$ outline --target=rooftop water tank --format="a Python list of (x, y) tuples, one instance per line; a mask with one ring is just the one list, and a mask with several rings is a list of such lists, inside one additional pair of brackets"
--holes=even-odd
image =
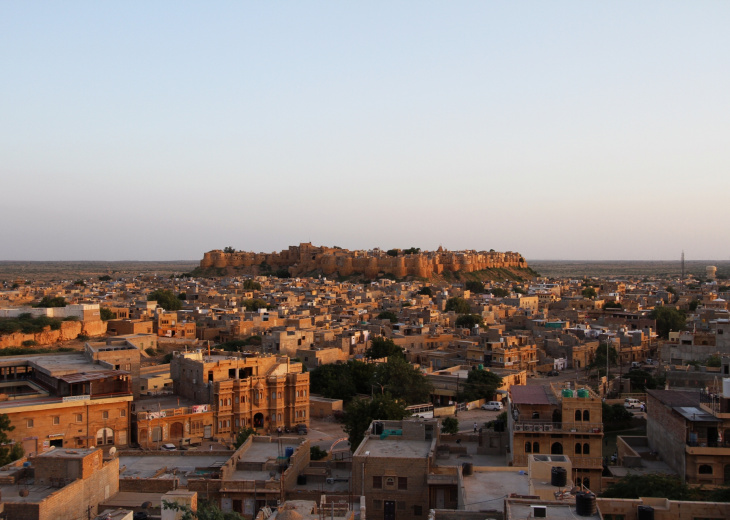
[(562, 392), (562, 397), (568, 397), (572, 398), (573, 396), (573, 391), (570, 389), (563, 389)]
[(582, 388), (577, 391), (577, 396), (580, 398), (589, 398), (590, 396), (590, 394), (588, 390), (584, 388)]

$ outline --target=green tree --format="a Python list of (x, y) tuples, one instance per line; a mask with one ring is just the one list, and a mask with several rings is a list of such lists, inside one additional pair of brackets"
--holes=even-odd
[(392, 397), (390, 393), (387, 392), (383, 394), (377, 394), (371, 399), (355, 399), (350, 402), (345, 409), (343, 420), (344, 420), (344, 430), (348, 435), (352, 451), (355, 451), (363, 439), (366, 431), (373, 420), (401, 420), (409, 415), (404, 404)]
[(391, 249), (386, 252), (386, 254), (389, 256), (394, 257), (398, 256), (399, 252), (399, 250), (397, 249)]
[[(603, 369), (605, 376), (607, 346), (605, 343), (600, 345), (596, 350), (593, 359), (588, 367), (592, 369), (596, 368), (600, 370)], [(610, 366), (617, 366), (618, 360), (618, 354), (614, 346), (608, 346), (608, 354)]]
[(604, 402), (602, 404), (602, 415), (603, 423), (606, 429), (615, 431), (629, 428), (633, 419), (633, 414), (626, 409), (622, 404), (618, 403), (613, 405), (609, 405)]
[(585, 287), (582, 291), (581, 293), (584, 298), (594, 298), (598, 295), (597, 294), (596, 290), (592, 287)]
[(387, 363), (379, 364), (374, 373), (373, 384), (380, 386), (381, 394), (387, 389), (394, 396), (401, 400), (405, 401), (406, 405), (420, 404), (430, 402), (430, 397), (433, 387), (427, 377), (419, 370), (399, 356), (390, 356)]
[(418, 254), (421, 252), (421, 248), (413, 247), (412, 247), (403, 251), (403, 254), (407, 255), (414, 254)]
[(666, 289), (667, 292), (675, 296), (677, 295), (677, 293), (676, 289), (672, 286), (667, 286)]
[(265, 300), (257, 298), (252, 299), (244, 300), (242, 302), (243, 307), (248, 311), (256, 312), (260, 309), (269, 309), (269, 306)]
[(310, 448), (310, 459), (315, 461), (323, 459), (327, 457), (328, 452), (316, 445), (312, 445)]
[(699, 300), (695, 299), (688, 304), (688, 308), (690, 312), (692, 312), (696, 311), (699, 306), (701, 302)]
[(459, 431), (459, 422), (457, 418), (453, 417), (448, 417), (443, 420), (442, 425), (442, 433), (451, 434), (457, 434)]
[(721, 360), (720, 356), (716, 355), (714, 355), (709, 357), (705, 363), (707, 367), (720, 367), (721, 365)]
[(630, 370), (624, 377), (630, 379), (632, 391), (638, 392), (642, 392), (647, 389), (656, 389), (658, 385), (656, 380), (649, 372), (642, 370)]
[(503, 288), (495, 287), (491, 289), (490, 290), (491, 295), (496, 298), (501, 298), (509, 296), (509, 291)]
[(467, 328), (471, 329), (477, 325), (481, 326), (483, 324), (483, 320), (481, 316), (477, 314), (462, 314), (457, 318), (456, 323), (456, 327), (463, 328)]
[(484, 284), (480, 281), (469, 280), (465, 284), (465, 289), (470, 291), (476, 293), (480, 294), (485, 292)]
[(254, 290), (258, 291), (262, 288), (261, 284), (251, 279), (245, 279), (241, 287), (245, 290)]
[(230, 246), (226, 246), (223, 251), (225, 252), (223, 253), (229, 253), (227, 254), (235, 253), (236, 251), (234, 248)]
[(390, 339), (382, 337), (376, 337), (371, 340), (371, 346), (365, 351), (365, 356), (370, 359), (379, 359), (394, 356), (404, 357), (403, 349), (397, 345)]
[(10, 420), (8, 414), (0, 414), (0, 466), (3, 466), (22, 457), (23, 453), (22, 445), (18, 444), (19, 443), (10, 444), (11, 440), (8, 436), (8, 432), (12, 431), (16, 428), (10, 424)]
[(623, 305), (619, 302), (613, 302), (609, 301), (605, 303), (603, 308), (606, 309), (623, 309)]
[(182, 292), (178, 294), (177, 297), (179, 300), (184, 301), (187, 299), (187, 295), (186, 292)]
[(100, 314), (101, 320), (106, 321), (111, 320), (116, 318), (115, 313), (110, 309), (105, 307), (101, 307), (100, 310)]
[(42, 308), (52, 308), (65, 307), (67, 304), (63, 297), (56, 297), (44, 296), (41, 300), (35, 307)]
[(458, 297), (453, 297), (448, 299), (445, 306), (446, 312), (453, 311), (459, 314), (466, 314), (471, 312), (471, 308), (468, 302), (464, 298)]
[(660, 337), (667, 339), (670, 331), (679, 331), (684, 328), (686, 321), (686, 315), (684, 312), (672, 307), (664, 306), (658, 306), (649, 314), (649, 318), (656, 320), (657, 326), (657, 332)]
[(182, 309), (182, 303), (180, 299), (176, 297), (172, 291), (165, 289), (157, 289), (149, 294), (147, 298), (148, 301), (156, 301), (165, 311), (176, 311)]
[(481, 399), (491, 400), (494, 396), (495, 392), (502, 386), (502, 378), (493, 372), (486, 370), (471, 370), (466, 381), (457, 398), (460, 401), (473, 401)]
[(432, 287), (426, 286), (418, 290), (417, 294), (422, 295), (433, 296), (433, 292), (431, 288)]
[(97, 280), (102, 281), (111, 281), (112, 279), (112, 277), (108, 275), (103, 275), (97, 278), (99, 279)]
[(388, 320), (392, 323), (397, 323), (398, 321), (398, 317), (394, 312), (390, 311), (383, 311), (378, 314), (377, 319), (386, 319)]
[(234, 442), (236, 449), (245, 443), (248, 438), (252, 435), (256, 435), (256, 430), (250, 427), (246, 427), (238, 431), (236, 438)]
[(314, 369), (310, 374), (310, 391), (331, 399), (341, 399), (347, 403), (357, 394), (357, 388), (352, 376), (352, 370), (348, 362), (345, 364), (331, 364), (321, 365)]

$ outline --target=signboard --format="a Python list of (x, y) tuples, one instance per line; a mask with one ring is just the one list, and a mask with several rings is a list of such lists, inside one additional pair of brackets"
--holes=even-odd
[(191, 407), (192, 413), (196, 414), (197, 413), (201, 413), (210, 411), (209, 410), (209, 406), (208, 404), (204, 404), (202, 405), (194, 405)]
[(147, 414), (147, 418), (150, 419), (157, 419), (166, 417), (166, 411), (159, 411), (155, 412), (148, 412)]

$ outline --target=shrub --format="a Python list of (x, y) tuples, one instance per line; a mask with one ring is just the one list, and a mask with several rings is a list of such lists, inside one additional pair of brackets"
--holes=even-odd
[(26, 340), (21, 343), (21, 345), (24, 347), (29, 347), (36, 346), (38, 345), (37, 341), (33, 340)]

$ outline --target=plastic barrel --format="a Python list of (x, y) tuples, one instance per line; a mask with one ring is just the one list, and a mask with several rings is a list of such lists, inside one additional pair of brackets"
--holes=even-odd
[(471, 476), (473, 473), (473, 464), (468, 462), (464, 462), (462, 468), (463, 466), (463, 475), (466, 476)]
[(573, 397), (573, 391), (570, 389), (563, 389), (562, 392), (562, 396), (565, 397)]
[(567, 482), (567, 470), (563, 467), (553, 467), (551, 470), (551, 486), (562, 487), (566, 486)]
[(303, 474), (299, 474), (297, 478), (297, 484), (300, 485), (306, 485), (307, 481), (307, 476)]
[(596, 496), (592, 493), (580, 492), (576, 494), (576, 513), (580, 516), (591, 516), (595, 514), (597, 510), (596, 503)]
[(588, 390), (584, 388), (582, 388), (577, 391), (577, 396), (580, 398), (589, 398), (590, 396), (590, 394)]
[(292, 447), (286, 447), (285, 450), (285, 457), (287, 458), (291, 458), (294, 452), (294, 448)]

